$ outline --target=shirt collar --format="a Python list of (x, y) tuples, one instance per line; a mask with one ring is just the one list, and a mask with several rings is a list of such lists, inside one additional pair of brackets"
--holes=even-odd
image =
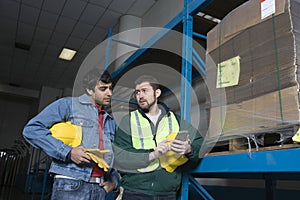
[(106, 112), (103, 106), (101, 106), (101, 110), (99, 106), (100, 105), (96, 105), (99, 115), (100, 113), (103, 114)]

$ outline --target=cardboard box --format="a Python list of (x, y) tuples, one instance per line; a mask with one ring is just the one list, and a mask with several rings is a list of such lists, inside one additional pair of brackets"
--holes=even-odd
[[(298, 11), (300, 10), (300, 2), (296, 0), (276, 0), (275, 5), (276, 11), (273, 15), (261, 20), (261, 2), (256, 0), (250, 0), (234, 10), (230, 13), (214, 28), (207, 34), (207, 44), (206, 67), (207, 71), (206, 82), (209, 88), (218, 88), (219, 93), (215, 92), (212, 96), (208, 97), (210, 110), (216, 111), (221, 107), (226, 110), (223, 129), (223, 135), (233, 135), (257, 133), (278, 129), (280, 127), (299, 123), (299, 103), (298, 88), (300, 77), (298, 69), (300, 54), (300, 15)], [(213, 99), (220, 99), (225, 96), (226, 103), (212, 100)], [(220, 134), (218, 133), (209, 132), (213, 136)], [(235, 83), (232, 82), (234, 78), (239, 80)], [(235, 70), (238, 65), (239, 71)]]

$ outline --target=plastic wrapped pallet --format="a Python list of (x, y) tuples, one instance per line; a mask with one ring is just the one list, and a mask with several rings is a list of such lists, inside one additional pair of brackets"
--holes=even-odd
[[(221, 107), (227, 111), (224, 114), (222, 135), (235, 135), (266, 132), (276, 130), (280, 128), (299, 123), (299, 96), (298, 92), (300, 77), (298, 69), (300, 55), (299, 51), (300, 45), (300, 0), (275, 0), (276, 13), (264, 19), (261, 18), (261, 1), (255, 0), (250, 0), (234, 10), (230, 13), (215, 27), (207, 34), (207, 54), (206, 58), (207, 80), (208, 87), (218, 88), (220, 92), (216, 93), (214, 97), (207, 99), (220, 99), (222, 95), (226, 96), (226, 106), (219, 102), (209, 101), (209, 107), (212, 112), (221, 112)], [(220, 135), (214, 132), (210, 132), (212, 137)]]

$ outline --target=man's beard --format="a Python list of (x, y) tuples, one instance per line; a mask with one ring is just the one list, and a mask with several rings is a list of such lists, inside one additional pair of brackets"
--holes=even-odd
[[(148, 113), (149, 112), (151, 107), (157, 102), (154, 100), (154, 101), (150, 103), (149, 104), (147, 100), (146, 104), (147, 102), (147, 106), (141, 107), (140, 105), (141, 110), (142, 110), (146, 113)], [(154, 95), (155, 98), (153, 99), (157, 99), (156, 98)]]
[(149, 104), (147, 101), (147, 106), (143, 107), (144, 108), (141, 107), (142, 110), (146, 113), (148, 113), (149, 112), (151, 107), (155, 104), (155, 101), (153, 101), (153, 102)]

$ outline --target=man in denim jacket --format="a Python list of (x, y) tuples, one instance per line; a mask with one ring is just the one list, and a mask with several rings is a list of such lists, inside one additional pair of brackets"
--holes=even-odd
[[(31, 145), (44, 151), (54, 159), (50, 168), (50, 172), (54, 174), (54, 181), (52, 193), (52, 199), (62, 200), (63, 199), (70, 199), (74, 200), (78, 199), (95, 199), (104, 200), (107, 193), (116, 190), (119, 177), (117, 171), (110, 167), (107, 172), (102, 169), (95, 163), (91, 159), (88, 154), (85, 153), (86, 149), (100, 149), (110, 150), (110, 152), (104, 154), (104, 159), (111, 167), (113, 162), (112, 142), (113, 142), (117, 126), (111, 115), (104, 110), (104, 106), (109, 105), (112, 93), (112, 80), (110, 75), (106, 70), (102, 73), (98, 70), (91, 70), (84, 78), (83, 82), (86, 94), (76, 97), (67, 97), (58, 100), (49, 105), (36, 116), (28, 122), (24, 129), (23, 134), (25, 138)], [(82, 137), (81, 144), (76, 147), (72, 147), (63, 143), (62, 141), (52, 136), (50, 129), (53, 125), (62, 122), (70, 122), (82, 128)]]

